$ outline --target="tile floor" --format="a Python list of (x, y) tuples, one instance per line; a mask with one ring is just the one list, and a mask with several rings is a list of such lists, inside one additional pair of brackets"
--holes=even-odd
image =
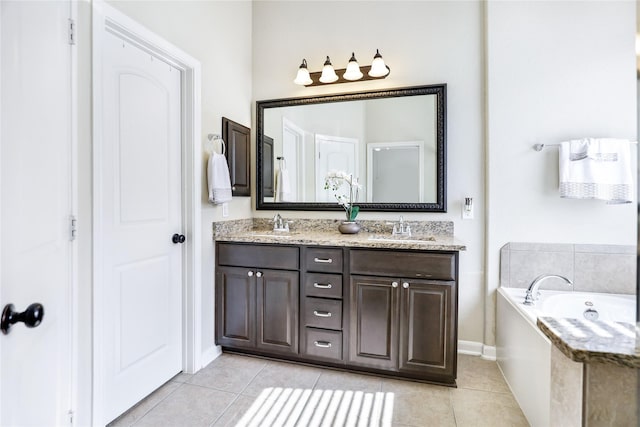
[[(247, 413), (261, 405), (269, 391), (280, 393), (288, 388), (299, 394), (307, 390), (307, 395), (321, 395), (332, 389), (324, 405), (330, 407), (330, 395), (350, 396), (365, 396), (361, 408), (366, 407), (366, 396), (370, 396), (368, 421), (362, 418), (364, 410), (360, 408), (360, 418), (345, 417), (346, 422), (329, 422), (321, 418), (318, 425), (389, 425), (401, 427), (416, 426), (529, 426), (494, 362), (483, 360), (479, 357), (458, 355), (458, 388), (453, 388), (310, 367), (225, 353), (195, 375), (179, 374), (109, 425), (109, 427), (132, 426), (213, 426), (266, 425), (255, 420), (269, 420), (269, 414), (260, 414), (249, 420)], [(379, 410), (380, 420), (375, 417), (376, 397), (384, 399), (391, 395), (392, 410)], [(269, 425), (277, 426), (285, 424), (275, 411)], [(294, 424), (306, 426), (314, 423), (308, 420)], [(357, 405), (351, 404), (343, 405), (347, 411)], [(341, 412), (334, 407), (334, 421)], [(322, 398), (315, 402), (322, 408)], [(314, 414), (319, 411), (308, 404)], [(278, 396), (272, 395), (272, 402), (276, 402)], [(341, 405), (339, 398), (335, 405)], [(343, 394), (334, 391), (343, 390)]]

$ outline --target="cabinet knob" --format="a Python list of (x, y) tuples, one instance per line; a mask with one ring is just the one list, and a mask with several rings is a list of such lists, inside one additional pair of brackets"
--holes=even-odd
[(399, 282), (394, 281), (393, 283), (392, 281), (392, 286), (393, 288), (397, 288), (399, 284), (397, 283)]
[(409, 288), (409, 283), (407, 282), (403, 282), (403, 285), (402, 285), (404, 289), (405, 289)]
[(250, 278), (251, 277), (254, 275), (254, 272), (252, 271), (248, 271), (247, 274)]
[(263, 273), (259, 271), (257, 272), (256, 273), (256, 277), (262, 277)]

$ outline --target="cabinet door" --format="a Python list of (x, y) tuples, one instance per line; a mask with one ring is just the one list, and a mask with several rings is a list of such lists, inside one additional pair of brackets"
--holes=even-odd
[(257, 293), (257, 348), (270, 352), (289, 353), (298, 354), (298, 339), (299, 283), (299, 273), (294, 271), (260, 270), (256, 273)]
[(249, 348), (255, 347), (255, 277), (248, 274), (251, 270), (246, 268), (218, 267), (216, 277), (215, 289), (216, 307), (216, 344), (223, 346)]
[(403, 280), (402, 285), (400, 311), (401, 315), (400, 336), (400, 371), (416, 373), (424, 377), (436, 377), (441, 380), (445, 379), (452, 383), (455, 379), (456, 355), (457, 348), (456, 335), (456, 289), (454, 281)]
[(233, 196), (250, 196), (250, 129), (224, 117), (222, 119), (222, 131), (227, 150), (225, 154), (227, 158), (229, 167)]
[(263, 141), (262, 150), (263, 154), (262, 169), (262, 197), (275, 197), (274, 190), (274, 177), (275, 173), (274, 168), (274, 139), (266, 135), (263, 135)]
[(398, 280), (389, 278), (383, 278), (360, 276), (351, 276), (350, 327), (349, 362), (356, 365), (388, 370), (397, 370), (398, 355), (397, 351), (398, 345)]

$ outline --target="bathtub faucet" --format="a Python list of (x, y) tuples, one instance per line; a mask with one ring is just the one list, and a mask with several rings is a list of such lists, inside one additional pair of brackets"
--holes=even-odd
[(530, 306), (535, 304), (535, 302), (538, 298), (538, 290), (541, 283), (543, 281), (550, 278), (558, 278), (564, 280), (569, 286), (573, 285), (572, 281), (564, 276), (552, 274), (542, 274), (534, 279), (527, 289), (524, 304)]

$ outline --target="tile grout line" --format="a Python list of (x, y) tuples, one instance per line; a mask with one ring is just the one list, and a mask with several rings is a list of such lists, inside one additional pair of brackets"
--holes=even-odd
[(218, 417), (213, 420), (210, 424), (211, 427), (222, 418), (232, 405), (238, 400), (242, 393), (256, 378), (264, 369), (268, 363), (267, 361), (246, 384), (236, 395), (234, 399), (225, 408)]
[[(169, 393), (146, 411), (144, 413), (140, 418), (136, 420), (131, 424), (129, 424), (129, 427), (132, 427), (137, 424), (159, 405), (178, 390), (183, 387), (185, 383), (181, 383), (171, 380), (168, 382), (174, 382), (178, 384), (180, 384), (175, 389)], [(128, 409), (132, 411), (133, 408)], [(144, 398), (148, 398), (148, 396)]]
[(456, 426), (457, 427), (458, 423), (456, 413), (454, 404), (453, 399), (453, 393), (452, 389), (450, 389), (448, 394), (449, 396), (449, 403), (453, 417), (455, 427)]

